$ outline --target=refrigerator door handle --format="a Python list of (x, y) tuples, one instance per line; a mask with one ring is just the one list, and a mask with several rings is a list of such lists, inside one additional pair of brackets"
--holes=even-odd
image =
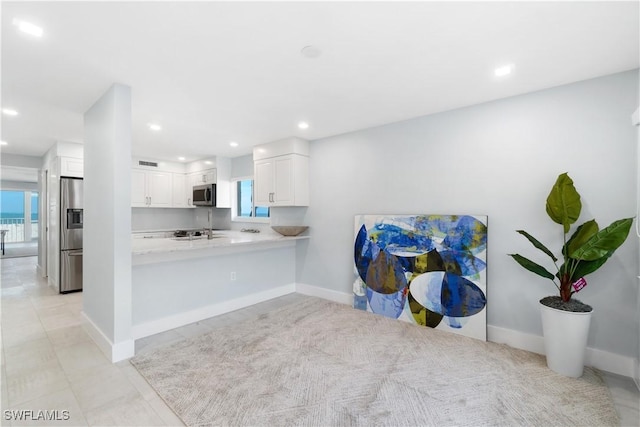
[(69, 256), (81, 256), (83, 255), (83, 251), (81, 250), (77, 251), (67, 251)]

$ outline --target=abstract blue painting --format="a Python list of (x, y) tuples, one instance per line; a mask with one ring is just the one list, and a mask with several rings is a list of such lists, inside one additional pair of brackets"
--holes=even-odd
[(353, 287), (355, 308), (433, 328), (440, 329), (486, 341), (486, 290), (487, 217), (473, 215), (360, 215), (355, 218), (354, 262), (356, 278)]

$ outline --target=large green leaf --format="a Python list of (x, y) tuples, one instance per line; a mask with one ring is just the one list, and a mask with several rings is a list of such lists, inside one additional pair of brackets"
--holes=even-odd
[(538, 249), (542, 251), (550, 257), (551, 257), (554, 262), (558, 260), (557, 259), (553, 253), (540, 242), (524, 230), (517, 230), (515, 231), (524, 236)]
[[(572, 282), (593, 272), (600, 268), (611, 256), (616, 251), (611, 251), (603, 257), (592, 261), (579, 261), (576, 269), (571, 277)], [(575, 263), (577, 260), (574, 260)], [(561, 269), (562, 272), (562, 266)]]
[(572, 253), (587, 242), (587, 241), (599, 231), (599, 226), (595, 220), (591, 220), (586, 222), (577, 228), (576, 232), (572, 236), (565, 246), (569, 251), (563, 250), (565, 257), (567, 253)]
[(571, 257), (580, 260), (593, 261), (601, 258), (616, 250), (626, 240), (633, 220), (633, 218), (625, 218), (614, 222), (594, 235), (581, 246), (569, 254)]
[(509, 254), (513, 259), (526, 269), (538, 275), (552, 280), (554, 279), (554, 275), (547, 270), (543, 267), (536, 263), (518, 254)]
[(575, 223), (580, 215), (582, 204), (581, 206), (580, 196), (574, 186), (572, 180), (566, 173), (559, 175), (547, 199), (546, 206), (546, 210), (550, 218), (557, 223), (563, 225), (564, 233), (568, 233), (571, 224)]

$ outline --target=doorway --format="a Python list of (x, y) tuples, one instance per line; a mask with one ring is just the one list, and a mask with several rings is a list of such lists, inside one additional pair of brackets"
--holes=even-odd
[(38, 190), (24, 190), (2, 189), (0, 192), (0, 237), (2, 240), (2, 247), (0, 251), (1, 258), (8, 258), (30, 256), (37, 256), (38, 252), (38, 239), (39, 209), (40, 199)]

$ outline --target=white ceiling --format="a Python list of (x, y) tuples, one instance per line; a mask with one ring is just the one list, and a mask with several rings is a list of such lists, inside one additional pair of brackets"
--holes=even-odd
[[(311, 140), (474, 104), (639, 67), (639, 2), (311, 2), (2, 2), (2, 106), (17, 109), (21, 115), (2, 118), (2, 139), (9, 143), (1, 151), (41, 157), (55, 141), (83, 141), (83, 113), (115, 82), (132, 86), (133, 154), (167, 160), (186, 155), (187, 161), (212, 155), (235, 156), (251, 153), (251, 146), (294, 135)], [(32, 21), (45, 29), (40, 40), (18, 32), (12, 21), (16, 18)], [(506, 63), (515, 63), (515, 72), (507, 78), (496, 79), (492, 69)], [(320, 48), (322, 55), (310, 60), (299, 53), (307, 44)], [(158, 122), (164, 129), (158, 133), (150, 132), (147, 123)], [(296, 125), (301, 119), (311, 123), (308, 130), (299, 130)], [(229, 141), (238, 141), (240, 147), (230, 148)]]

